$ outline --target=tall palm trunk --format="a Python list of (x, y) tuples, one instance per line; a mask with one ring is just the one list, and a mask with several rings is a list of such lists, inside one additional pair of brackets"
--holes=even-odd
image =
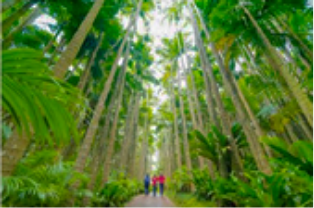
[(266, 47), (267, 51), (268, 49), (269, 55), (265, 57), (269, 58), (269, 63), (273, 65), (273, 69), (277, 70), (284, 79), (291, 93), (295, 98), (302, 111), (304, 115), (307, 119), (313, 129), (313, 117), (312, 119), (313, 112), (313, 108), (312, 104), (309, 100), (309, 99), (301, 88), (300, 84), (290, 75), (288, 70), (284, 69), (282, 66), (284, 62), (282, 61), (282, 57), (275, 50), (271, 44), (269, 40), (254, 18), (250, 12), (247, 8), (243, 6), (242, 8), (249, 18), (249, 19), (258, 33)]
[(168, 178), (170, 178), (171, 177), (173, 172), (174, 172), (175, 167), (174, 166), (175, 162), (174, 161), (174, 154), (173, 143), (173, 139), (172, 128), (170, 128), (168, 127), (168, 134), (167, 143), (168, 141), (167, 146), (168, 156), (166, 160), (166, 161), (170, 161), (168, 162), (169, 164), (169, 171)]
[[(144, 130), (144, 134), (142, 140), (142, 151), (140, 161), (140, 178), (144, 178), (146, 173), (147, 173), (147, 165), (148, 147), (148, 141), (149, 131), (150, 127), (149, 116), (148, 112), (146, 112), (145, 119)], [(149, 101), (149, 97), (147, 92), (147, 98), (146, 103), (150, 102)]]
[(31, 140), (30, 141), (29, 135), (26, 135), (24, 131), (21, 135), (18, 131), (19, 130), (15, 129), (12, 135), (4, 145), (2, 151), (1, 150), (2, 170), (2, 176), (11, 176), (14, 171), (16, 166), (25, 153), (26, 150), (29, 145)]
[[(194, 105), (195, 107), (195, 101), (193, 100), (192, 99), (190, 88), (187, 86), (187, 91), (188, 105), (192, 121), (193, 128), (198, 130), (204, 134), (205, 132), (203, 128), (202, 130), (202, 127), (198, 122), (196, 118), (195, 110)], [(198, 156), (200, 170), (204, 168), (204, 158), (200, 156)], [(181, 67), (185, 69), (185, 72), (183, 72), (186, 83), (188, 86), (188, 78), (187, 76), (188, 66), (184, 67), (184, 66)], [(197, 99), (196, 102), (198, 102)]]
[(60, 78), (64, 78), (69, 66), (71, 65), (83, 43), (87, 35), (92, 27), (93, 23), (97, 16), (104, 3), (105, 0), (95, 0), (93, 5), (92, 7), (83, 21), (74, 35), (67, 47), (65, 51), (62, 53), (60, 58), (54, 67), (54, 72), (56, 76)]
[[(181, 80), (180, 73), (178, 70), (178, 84), (179, 98), (180, 112), (182, 121), (183, 131), (183, 139), (184, 153), (187, 170), (189, 175), (191, 176), (192, 174), (192, 166), (190, 153), (190, 149), (188, 139), (188, 134), (187, 130), (186, 119), (184, 111), (184, 107), (183, 96), (181, 85)], [(191, 190), (194, 191), (195, 189), (194, 185), (192, 184), (190, 184)]]
[(168, 129), (164, 129), (164, 133), (162, 137), (163, 137), (162, 141), (161, 154), (161, 165), (163, 174), (168, 178), (170, 177), (170, 169), (171, 161), (168, 159), (170, 159), (169, 144), (169, 138), (167, 134), (168, 133)]
[[(236, 173), (241, 173), (243, 170), (242, 165), (236, 144), (235, 145), (234, 139), (231, 139), (230, 138), (232, 138), (231, 129), (231, 125), (230, 125), (228, 116), (225, 111), (224, 108), (219, 92), (211, 66), (208, 60), (203, 44), (197, 24), (197, 23), (192, 10), (189, 6), (189, 10), (191, 15), (193, 28), (196, 41), (196, 43), (200, 52), (201, 61), (204, 74), (208, 74), (209, 76), (211, 86), (210, 86), (213, 92), (218, 109), (218, 112), (224, 124), (220, 125), (222, 126), (223, 133), (226, 135), (229, 135), (229, 140), (230, 143), (233, 148), (232, 154), (233, 153), (234, 155), (237, 169)], [(226, 164), (226, 161), (224, 161), (223, 154), (221, 151), (221, 149), (218, 144), (216, 148), (219, 153), (220, 156), (218, 156), (219, 160), (219, 171), (222, 177), (228, 177), (228, 172)], [(215, 125), (219, 128), (220, 126), (218, 120), (214, 121)]]
[(294, 134), (293, 128), (291, 123), (287, 123), (289, 124), (286, 124), (285, 129), (286, 129), (291, 141), (291, 143), (295, 142), (299, 140), (295, 133)]
[[(234, 84), (232, 76), (229, 71), (228, 71), (224, 65), (222, 60), (215, 47), (213, 43), (211, 41), (210, 45), (211, 49), (215, 56), (219, 66), (220, 70), (222, 73), (223, 77), (224, 85), (231, 96), (232, 99), (237, 111), (238, 116), (242, 122), (241, 123), (246, 131), (247, 139), (249, 143), (254, 157), (260, 169), (266, 173), (271, 173), (271, 170), (269, 165), (264, 155), (264, 153), (260, 143), (259, 142), (257, 138), (252, 138), (248, 135), (254, 135), (253, 132), (248, 132), (251, 131), (248, 122), (247, 124), (246, 114), (241, 103), (243, 103), (241, 101), (244, 101), (243, 96), (241, 100), (239, 94), (239, 90)], [(209, 32), (206, 27), (204, 23), (202, 18), (200, 17), (201, 22), (204, 28), (207, 38), (211, 38), (209, 36)], [(252, 122), (256, 125), (257, 124), (256, 128), (258, 128), (260, 134), (262, 135), (261, 131), (258, 124), (256, 120)], [(251, 117), (254, 119), (253, 113), (251, 111)], [(239, 157), (239, 154), (237, 150), (237, 157)], [(248, 105), (245, 101), (246, 107), (248, 107)], [(231, 129), (230, 127), (229, 125), (229, 129)], [(234, 142), (233, 145), (235, 145)]]
[[(90, 151), (91, 145), (93, 141), (93, 139), (97, 131), (100, 118), (101, 115), (104, 108), (104, 103), (106, 100), (113, 81), (114, 76), (118, 67), (118, 63), (120, 59), (123, 50), (127, 39), (129, 36), (130, 30), (134, 20), (136, 21), (141, 5), (141, 0), (137, 9), (135, 19), (131, 18), (129, 25), (128, 25), (126, 34), (120, 47), (116, 58), (111, 68), (110, 73), (108, 77), (102, 92), (100, 95), (98, 102), (96, 106), (89, 126), (86, 132), (86, 134), (82, 144), (79, 151), (79, 154), (75, 162), (74, 169), (79, 172), (83, 172), (85, 166), (86, 160)], [(79, 182), (75, 182), (71, 188), (75, 189), (79, 186)], [(72, 204), (75, 202), (73, 201), (70, 203)]]
[(313, 133), (309, 128), (305, 121), (301, 115), (298, 115), (297, 118), (297, 120), (302, 130), (306, 136), (308, 140), (312, 140), (313, 142)]
[[(239, 96), (240, 100), (243, 104), (245, 109), (246, 110), (254, 128), (259, 138), (264, 136), (266, 135), (264, 131), (262, 129), (259, 123), (257, 118), (253, 112), (247, 101), (238, 85), (238, 84), (235, 79), (232, 75), (230, 70), (226, 65), (224, 69), (225, 70), (230, 74), (231, 82), (232, 86), (233, 85)], [(272, 155), (272, 154), (268, 146), (266, 144), (264, 147), (266, 152), (270, 158)], [(219, 57), (219, 56), (220, 55), (216, 56)]]
[(32, 6), (36, 4), (36, 1), (29, 1), (26, 3), (19, 9), (13, 14), (2, 21), (1, 26), (2, 24), (2, 29), (3, 33), (4, 33), (8, 32), (10, 28), (13, 24), (16, 21), (20, 19), (23, 15), (27, 13)]
[(16, 34), (21, 32), (21, 30), (34, 21), (41, 15), (41, 8), (39, 7), (37, 7), (21, 22), (20, 23), (17, 27), (8, 34), (3, 41), (2, 45), (3, 49), (7, 49), (11, 44), (13, 39)]
[(294, 39), (298, 42), (301, 47), (307, 55), (309, 59), (313, 61), (313, 53), (312, 51), (300, 38), (289, 26), (288, 24), (284, 22), (281, 18), (277, 18), (278, 22), (285, 28), (287, 29), (287, 30), (293, 38)]
[(205, 130), (205, 127), (201, 112), (201, 106), (200, 108), (199, 98), (198, 96), (196, 87), (195, 82), (195, 78), (193, 73), (190, 67), (188, 67), (190, 62), (190, 57), (187, 55), (186, 54), (187, 64), (186, 72), (189, 76), (190, 75), (191, 80), (192, 96), (193, 99), (196, 107), (196, 115), (198, 123), (198, 125), (201, 127), (199, 128)]
[(131, 134), (133, 125), (134, 117), (134, 108), (136, 100), (136, 95), (133, 91), (129, 100), (127, 116), (124, 126), (124, 134), (123, 143), (121, 151), (120, 162), (120, 169), (124, 171), (125, 171), (127, 161), (128, 157), (128, 150), (131, 143)]
[(114, 116), (113, 123), (110, 130), (109, 141), (108, 140), (107, 152), (104, 161), (102, 183), (102, 187), (106, 183), (109, 177), (111, 167), (111, 163), (112, 157), (114, 150), (114, 145), (116, 138), (116, 134), (118, 121), (120, 109), (123, 97), (123, 94), (125, 82), (125, 78), (126, 70), (129, 58), (130, 47), (130, 43), (129, 41), (127, 48), (121, 73), (122, 73), (122, 79), (120, 83), (119, 90), (119, 96), (116, 105), (117, 105)]
[[(201, 58), (201, 66), (203, 73), (203, 77), (202, 75), (205, 85), (205, 93), (207, 104), (207, 109), (208, 113), (210, 116), (210, 122), (211, 126), (213, 124), (218, 127), (219, 127), (216, 109), (215, 110), (216, 103), (214, 99), (214, 93), (212, 93), (214, 89), (213, 88), (209, 82), (208, 76), (206, 70), (206, 65), (204, 62), (204, 58)], [(208, 162), (211, 176), (214, 178), (214, 166), (212, 162), (210, 161)], [(226, 175), (226, 168), (221, 168), (226, 166), (223, 165), (223, 163), (221, 160), (220, 165), (221, 167), (219, 168), (223, 175)], [(203, 54), (204, 53), (200, 53), (202, 57)], [(218, 157), (221, 159), (222, 159), (222, 157)], [(199, 50), (201, 49), (199, 46)]]
[(134, 118), (131, 136), (131, 145), (129, 146), (128, 153), (128, 164), (126, 170), (127, 175), (131, 178), (135, 178), (135, 156), (137, 148), (138, 130), (139, 111), (139, 107), (140, 99), (141, 99), (140, 92), (137, 92), (135, 105), (134, 108)]
[[(109, 104), (108, 110), (105, 117), (106, 119), (105, 124), (102, 129), (100, 133), (100, 137), (98, 141), (94, 145), (95, 147), (94, 156), (90, 166), (91, 168), (90, 180), (88, 185), (88, 189), (92, 191), (95, 187), (96, 179), (100, 169), (103, 167), (103, 163), (100, 162), (105, 160), (105, 165), (107, 160), (111, 161), (111, 157), (113, 149), (113, 145), (112, 138), (115, 139), (115, 135), (118, 121), (117, 114), (119, 115), (120, 107), (123, 95), (123, 89), (124, 89), (126, 65), (128, 59), (129, 53), (129, 44), (128, 44), (126, 53), (121, 72), (119, 74), (118, 79), (115, 84), (115, 89)], [(90, 202), (90, 198), (86, 196), (83, 201), (83, 203), (86, 207)], [(115, 107), (117, 106), (115, 111), (113, 121), (110, 127), (111, 115)], [(111, 166), (105, 167), (104, 171), (108, 171)], [(103, 187), (104, 183), (100, 186)], [(109, 132), (110, 129), (110, 134)]]
[(176, 105), (176, 99), (173, 87), (174, 86), (170, 85), (171, 101), (172, 110), (174, 115), (174, 122), (175, 140), (176, 158), (176, 165), (178, 169), (181, 169), (182, 165), (181, 147), (180, 142), (179, 134), (178, 129), (177, 112)]
[(62, 31), (62, 27), (59, 27), (55, 34), (54, 35), (48, 43), (43, 50), (43, 54), (45, 55), (52, 47), (53, 46), (55, 41), (61, 32)]
[(78, 84), (78, 88), (82, 91), (83, 91), (90, 74), (91, 67), (93, 66), (96, 56), (101, 45), (104, 37), (104, 32), (101, 32), (97, 45), (92, 54), (86, 66)]
[[(103, 166), (103, 165), (102, 161), (106, 161), (104, 163), (104, 170), (103, 174), (107, 176), (108, 178), (110, 171), (110, 167), (112, 156), (114, 143), (118, 120), (118, 117), (120, 110), (121, 101), (123, 96), (124, 78), (124, 76), (122, 82), (123, 83), (119, 82), (119, 86), (116, 90), (120, 92), (119, 93), (117, 100), (112, 101), (118, 105), (113, 116), (114, 116), (112, 123), (110, 127), (110, 133), (109, 130), (109, 126), (108, 124), (105, 128), (104, 133), (101, 137), (99, 142), (95, 148), (95, 153), (94, 157), (90, 166), (92, 170), (90, 176), (90, 180), (88, 185), (88, 189), (92, 191), (94, 190), (96, 183), (96, 179), (98, 174)], [(83, 205), (88, 206), (90, 202), (90, 197), (86, 196), (85, 198), (84, 196)], [(104, 187), (105, 183), (108, 179), (104, 180), (106, 181), (102, 180), (100, 187)], [(110, 118), (106, 116), (106, 120), (110, 120)], [(111, 114), (107, 115), (111, 117)], [(107, 165), (107, 161), (109, 161), (108, 163)], [(107, 148), (104, 147), (107, 146)]]
[[(192, 71), (189, 67), (187, 67), (187, 72), (190, 76), (191, 77), (192, 93), (196, 107), (196, 111), (198, 123), (199, 127), (201, 132), (205, 135), (205, 127), (203, 119), (201, 112), (202, 112), (201, 109), (198, 96), (197, 94), (197, 90), (196, 88), (194, 75)], [(215, 177), (215, 168), (213, 163), (211, 160), (205, 159), (205, 161), (201, 161), (207, 164), (208, 166), (209, 171), (212, 178), (213, 180)], [(186, 55), (187, 61), (188, 66), (190, 65), (190, 58), (187, 53)]]

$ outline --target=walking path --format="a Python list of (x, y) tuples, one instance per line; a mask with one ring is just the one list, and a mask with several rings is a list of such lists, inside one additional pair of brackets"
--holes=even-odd
[(154, 197), (151, 195), (147, 196), (143, 195), (138, 195), (129, 202), (125, 207), (175, 207), (175, 206), (166, 196), (162, 196), (156, 195), (158, 196)]

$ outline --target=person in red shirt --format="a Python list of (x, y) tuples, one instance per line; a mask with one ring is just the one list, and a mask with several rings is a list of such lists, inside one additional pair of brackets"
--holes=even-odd
[(152, 179), (153, 193), (154, 198), (156, 196), (157, 186), (158, 178), (155, 174)]
[(160, 196), (163, 196), (164, 184), (165, 180), (165, 176), (162, 174), (161, 173), (158, 179), (159, 181), (159, 188)]

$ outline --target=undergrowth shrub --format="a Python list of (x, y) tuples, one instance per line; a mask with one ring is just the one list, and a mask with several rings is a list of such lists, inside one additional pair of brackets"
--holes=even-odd
[(100, 191), (95, 193), (93, 200), (93, 206), (101, 206), (118, 207), (123, 206), (124, 203), (129, 201), (132, 197), (142, 192), (143, 192), (142, 184), (136, 180), (124, 179), (115, 179), (110, 181), (105, 184), (105, 185)]
[(21, 206), (25, 207), (36, 206), (66, 206), (66, 201), (71, 197), (88, 193), (88, 191), (80, 188), (74, 193), (69, 192), (68, 186), (78, 180), (82, 183), (86, 183), (88, 176), (84, 174), (72, 172), (72, 162), (62, 162), (58, 153), (53, 150), (44, 150), (33, 153), (21, 160), (21, 161), (17, 166), (12, 176), (2, 177), (1, 189), (2, 199), (2, 206)]

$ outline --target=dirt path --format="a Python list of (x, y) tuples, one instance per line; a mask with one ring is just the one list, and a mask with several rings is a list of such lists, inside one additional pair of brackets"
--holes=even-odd
[(128, 203), (127, 203), (125, 207), (175, 207), (175, 205), (165, 196), (158, 196), (154, 197), (151, 195), (147, 196), (143, 195), (139, 195), (135, 197)]

